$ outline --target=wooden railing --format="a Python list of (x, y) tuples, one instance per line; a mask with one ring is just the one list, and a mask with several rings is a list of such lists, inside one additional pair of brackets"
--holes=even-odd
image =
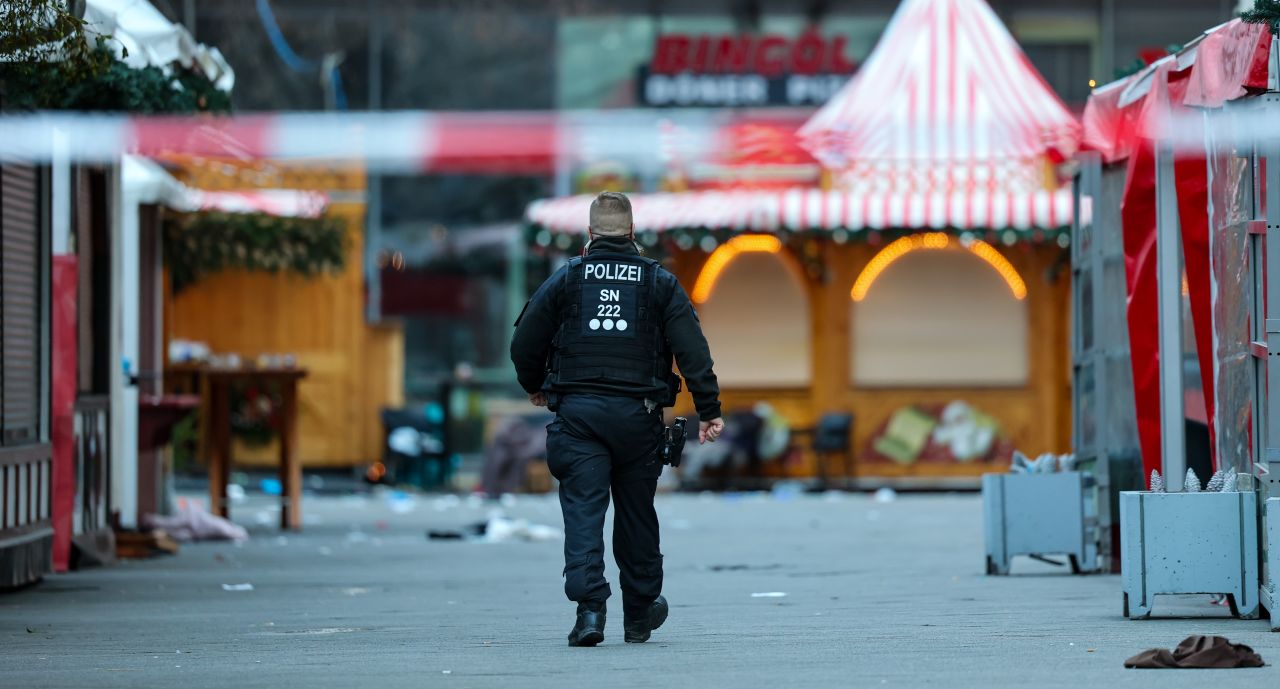
[(110, 530), (111, 509), (110, 496), (111, 457), (110, 452), (110, 401), (108, 395), (80, 397), (75, 404), (75, 452), (77, 487), (76, 505), (74, 519), (74, 534), (78, 536)]
[(14, 587), (34, 582), (52, 569), (52, 452), (49, 444), (34, 444), (18, 447), (0, 449), (0, 588)]

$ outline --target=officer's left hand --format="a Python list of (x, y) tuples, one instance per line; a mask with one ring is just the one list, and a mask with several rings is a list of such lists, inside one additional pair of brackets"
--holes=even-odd
[(529, 401), (535, 406), (540, 407), (544, 407), (548, 406), (548, 401), (544, 392), (538, 392), (529, 395)]
[(717, 441), (724, 429), (725, 425), (723, 418), (717, 418), (710, 421), (702, 421), (699, 425), (699, 443), (702, 444), (709, 442), (713, 443)]

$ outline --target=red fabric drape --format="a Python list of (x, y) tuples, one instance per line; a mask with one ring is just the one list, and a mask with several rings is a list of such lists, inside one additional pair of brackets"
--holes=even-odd
[(1204, 156), (1179, 156), (1175, 163), (1175, 171), (1185, 268), (1189, 290), (1189, 296), (1208, 427), (1211, 459), (1217, 468), (1214, 381), (1214, 358), (1211, 314), (1212, 306), (1210, 276), (1209, 232), (1207, 178), (1207, 162)]
[(52, 332), (51, 397), (52, 471), (53, 475), (52, 514), (54, 533), (54, 571), (64, 572), (69, 566), (73, 532), (76, 489), (74, 412), (77, 390), (77, 317), (78, 263), (74, 255), (60, 255), (53, 258), (51, 286), (51, 328)]
[[(1216, 430), (1214, 426), (1215, 410), (1212, 331), (1211, 312), (1212, 308), (1209, 247), (1209, 214), (1207, 160), (1203, 153), (1190, 154), (1180, 149), (1175, 156), (1174, 170), (1178, 204), (1179, 222), (1193, 327), (1209, 434), (1211, 460), (1216, 469)], [(1195, 81), (1192, 77), (1196, 70), (1189, 69), (1182, 72), (1169, 74), (1168, 89), (1168, 107), (1176, 113), (1191, 114), (1184, 104)], [(1196, 122), (1196, 118), (1186, 118), (1185, 123)]]
[(1143, 464), (1144, 479), (1161, 466), (1160, 408), (1157, 292), (1156, 287), (1156, 212), (1154, 152), (1151, 141), (1143, 139), (1135, 144), (1130, 157), (1121, 207), (1128, 300), (1126, 310), (1128, 324), (1138, 432)]
[[(1122, 207), (1128, 301), (1127, 310), (1139, 437), (1145, 477), (1161, 466), (1161, 437), (1156, 246), (1156, 166), (1152, 142), (1145, 138), (1137, 141), (1131, 154)], [(1208, 219), (1207, 172), (1205, 156), (1178, 154), (1174, 166), (1180, 226), (1195, 336), (1209, 426), (1211, 449), (1215, 464), (1214, 393)], [(1160, 114), (1183, 108), (1191, 71), (1174, 72), (1168, 67), (1159, 69), (1143, 106), (1142, 121), (1151, 122)]]
[(1245, 23), (1237, 19), (1211, 33), (1197, 46), (1195, 63), (1185, 96), (1176, 101), (1192, 107), (1221, 107), (1224, 103), (1268, 88), (1269, 55), (1272, 37), (1267, 25)]

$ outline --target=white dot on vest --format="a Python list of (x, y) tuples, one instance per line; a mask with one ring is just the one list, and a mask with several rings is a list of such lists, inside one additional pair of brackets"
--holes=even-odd
[(622, 331), (626, 330), (628, 326), (627, 320), (619, 319), (616, 324), (617, 330)]
[(601, 327), (601, 323), (599, 319), (593, 319), (589, 322), (589, 326), (591, 330), (597, 330)]
[(603, 322), (603, 328), (606, 330), (612, 330), (614, 327), (614, 321), (611, 319), (605, 319)]

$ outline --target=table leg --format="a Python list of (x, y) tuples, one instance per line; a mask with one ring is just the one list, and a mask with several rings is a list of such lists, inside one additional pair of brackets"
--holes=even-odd
[(282, 487), (281, 529), (300, 530), (302, 524), (301, 511), (302, 483), (302, 472), (296, 449), (297, 405), (296, 382), (290, 381), (282, 385), (282, 405), (280, 441), (279, 475)]
[(213, 435), (210, 446), (209, 480), (210, 484), (211, 512), (225, 518), (229, 518), (229, 502), (227, 498), (227, 488), (230, 472), (230, 438), (229, 397), (226, 385), (219, 382), (210, 385), (210, 415), (209, 426)]
[[(198, 415), (198, 457), (204, 465), (210, 472), (210, 482), (212, 483), (212, 471), (213, 467), (212, 454), (212, 425), (215, 415), (211, 382), (207, 376), (200, 374), (195, 380), (195, 385), (200, 398), (200, 403)], [(211, 512), (215, 511), (215, 506), (211, 503), (209, 508)]]

